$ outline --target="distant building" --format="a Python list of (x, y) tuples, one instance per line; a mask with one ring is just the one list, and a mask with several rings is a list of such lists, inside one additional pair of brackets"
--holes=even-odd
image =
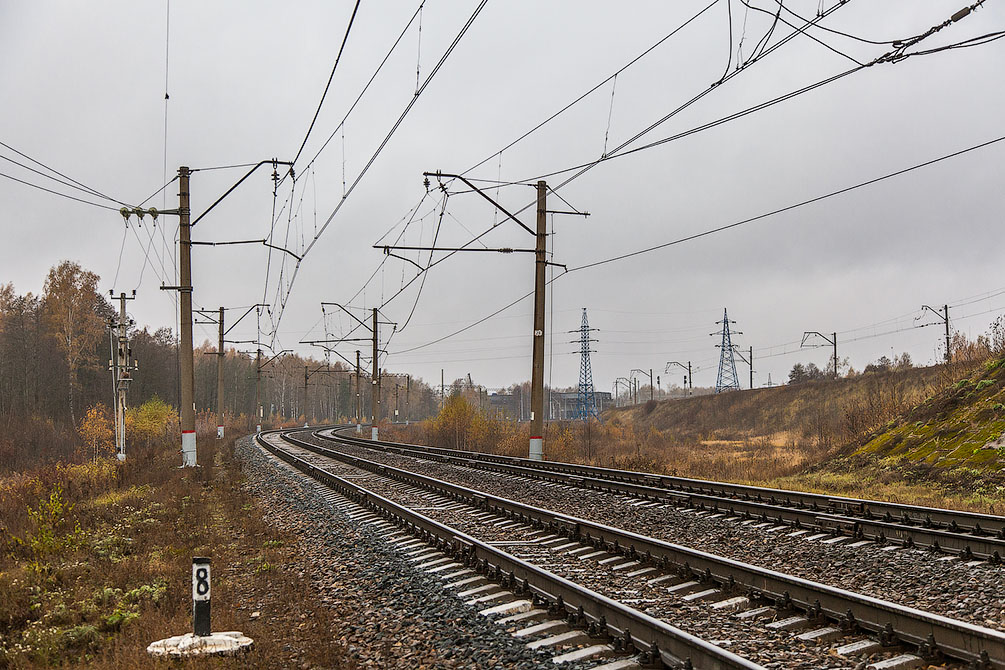
[[(488, 414), (494, 418), (521, 421), (530, 420), (530, 407), (529, 396), (525, 398), (519, 391), (512, 394), (506, 393), (493, 393), (488, 396)], [(572, 420), (576, 415), (576, 410), (579, 399), (578, 391), (565, 392), (551, 391), (545, 389), (545, 399), (549, 405), (547, 412), (547, 420)], [(595, 391), (595, 397), (598, 411), (602, 412), (613, 405), (612, 393), (600, 391)]]
[[(577, 416), (577, 409), (579, 401), (579, 394), (577, 390), (568, 392), (554, 392), (550, 393), (549, 420), (571, 420)], [(611, 392), (595, 391), (594, 393), (598, 412), (602, 413), (613, 404)], [(546, 398), (549, 396), (546, 391)]]

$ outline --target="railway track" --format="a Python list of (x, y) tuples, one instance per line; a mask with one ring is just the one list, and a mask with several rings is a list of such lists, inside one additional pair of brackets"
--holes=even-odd
[(957, 555), (966, 560), (984, 559), (998, 564), (1005, 555), (1005, 517), (978, 513), (742, 485), (549, 461), (537, 461), (514, 457), (382, 441), (375, 442), (342, 434), (334, 436), (318, 430), (318, 438), (340, 440), (368, 448), (560, 483), (583, 488), (615, 492), (701, 510), (707, 510), (764, 522), (779, 522), (803, 529), (813, 529), (881, 543), (888, 542)]
[[(555, 535), (563, 556), (571, 554), (622, 567), (626, 575), (648, 575), (645, 585), (658, 585), (689, 600), (714, 601), (713, 608), (722, 603), (725, 609), (738, 607), (744, 611), (734, 616), (775, 619), (767, 626), (796, 629), (802, 641), (840, 639), (855, 631), (867, 631), (873, 637), (855, 641), (860, 651), (874, 651), (905, 643), (917, 651), (886, 667), (909, 667), (925, 658), (936, 658), (941, 655), (982, 668), (1005, 668), (1005, 634), (993, 630), (734, 561), (609, 526), (545, 510), (402, 470), (313, 444), (287, 435), (283, 438), (304, 449), (457, 502), (480, 507), (486, 514), (507, 519), (512, 523), (532, 526)], [(848, 645), (842, 645), (842, 653), (854, 653)]]
[[(543, 615), (548, 619), (546, 631), (554, 632), (563, 626), (574, 626), (581, 630), (573, 635), (560, 631), (566, 638), (557, 642), (588, 640), (586, 644), (555, 659), (560, 662), (577, 660), (608, 652), (632, 657), (615, 660), (606, 665), (611, 669), (644, 666), (725, 670), (765, 670), (761, 666), (646, 614), (563, 578), (450, 526), (445, 525), (362, 486), (349, 477), (341, 476), (269, 438), (280, 436), (280, 431), (270, 431), (257, 437), (258, 444), (285, 462), (338, 493), (348, 500), (403, 530), (388, 537), (422, 561), (417, 567), (433, 570), (452, 570), (444, 576), (459, 578), (453, 583), (462, 597), (480, 595), (473, 604), (489, 604), (482, 612), (487, 615), (508, 614), (504, 623), (534, 622)], [(498, 594), (503, 591), (486, 583), (493, 580), (501, 583), (513, 600), (500, 604)], [(297, 444), (296, 440), (283, 435), (282, 439)]]

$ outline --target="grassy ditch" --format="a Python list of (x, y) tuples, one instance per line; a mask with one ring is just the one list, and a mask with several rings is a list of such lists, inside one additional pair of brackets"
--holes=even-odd
[[(0, 668), (82, 667), (99, 669), (148, 667), (331, 668), (352, 667), (331, 632), (330, 616), (311, 591), (310, 583), (292, 567), (298, 553), (290, 538), (265, 523), (255, 500), (241, 489), (241, 472), (232, 455), (233, 437), (219, 443), (209, 434), (199, 436), (199, 468), (181, 470), (174, 440), (136, 447), (124, 465), (103, 457), (86, 464), (57, 464), (0, 480)], [(213, 562), (213, 630), (240, 630), (255, 639), (255, 649), (242, 658), (154, 662), (144, 651), (151, 641), (191, 631), (191, 557), (210, 556)]]

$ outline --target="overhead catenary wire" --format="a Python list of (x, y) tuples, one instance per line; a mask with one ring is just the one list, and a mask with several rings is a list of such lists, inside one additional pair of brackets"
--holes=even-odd
[[(613, 73), (545, 119), (502, 148), (465, 170), (462, 174), (466, 174), (483, 165), (497, 155), (501, 158), (502, 152), (514, 146), (577, 104), (602, 87), (608, 82), (615, 81), (618, 76), (700, 17), (713, 7), (720, 0), (714, 0)], [(533, 179), (507, 182), (483, 179), (471, 179), (475, 181), (505, 185), (525, 184), (532, 186), (538, 179)], [(464, 247), (475, 242), (499, 225), (499, 221), (494, 219), (493, 226), (484, 232), (472, 238)], [(398, 296), (415, 281), (417, 274), (384, 304)], [(451, 257), (455, 252), (451, 252), (428, 266), (427, 270)], [(716, 86), (715, 84), (684, 105), (690, 105)], [(554, 187), (549, 190), (565, 202)], [(518, 214), (533, 205), (529, 204), (516, 212)], [(828, 11), (825, 15), (836, 10), (839, 5)], [(777, 45), (773, 49), (787, 41), (791, 36)], [(682, 111), (683, 106), (672, 114)], [(612, 91), (612, 111), (613, 107), (613, 89)], [(606, 154), (606, 139), (604, 156)]]
[[(619, 157), (623, 155), (617, 153), (638, 139), (698, 101), (722, 84), (736, 76), (741, 72), (748, 69), (746, 65), (727, 75), (723, 80), (714, 83), (685, 102), (648, 127), (620, 145), (611, 152), (589, 162), (554, 172), (515, 182), (531, 184), (543, 179), (572, 171), (577, 172), (563, 181), (559, 185), (548, 188), (557, 195), (557, 191), (582, 176), (601, 163), (614, 157)], [(758, 56), (757, 60), (778, 49), (804, 30), (806, 26), (801, 29), (797, 29)], [(495, 222), (492, 226), (470, 240), (460, 248), (465, 248), (494, 230), (500, 224)], [(839, 3), (822, 13), (813, 21), (818, 21), (828, 16), (846, 3)], [(427, 271), (432, 267), (441, 263), (453, 256), (455, 252), (450, 252), (428, 267)], [(534, 205), (534, 200), (516, 211), (515, 215), (521, 213)], [(675, 30), (678, 30), (712, 6), (710, 5)], [(832, 80), (825, 80), (824, 83), (818, 82), (811, 86), (815, 88), (830, 82)], [(724, 119), (720, 119), (712, 124), (719, 125), (729, 121)], [(856, 70), (850, 70), (835, 77), (840, 78)], [(754, 113), (752, 109), (747, 109), (741, 114)], [(700, 130), (693, 129), (686, 134), (692, 134)], [(634, 153), (638, 150), (633, 150), (624, 154)], [(399, 294), (395, 294), (389, 299), (392, 300)], [(770, 104), (776, 104), (783, 100), (778, 100)], [(663, 143), (671, 140), (664, 138)], [(785, 98), (792, 97), (792, 92)], [(798, 96), (801, 92), (795, 92)], [(652, 148), (650, 145), (644, 148)]]
[(362, 0), (356, 0), (354, 7), (328, 80), (314, 115), (298, 151), (292, 162), (295, 166), (307, 143), (317, 120), (329, 90), (343, 53), (355, 20), (361, 1)]
[[(327, 218), (311, 241), (303, 251), (302, 258), (306, 256), (315, 246), (349, 197), (367, 173), (406, 118), (411, 110), (466, 34), (486, 5), (489, 0), (481, 0), (466, 21), (430, 72), (416, 91), (386, 135)], [(302, 260), (298, 260), (291, 274), (287, 290), (288, 295), (298, 275)], [(278, 320), (281, 320), (285, 309), (285, 299), (281, 304)]]
[[(678, 245), (755, 222), (862, 188), (991, 146), (1005, 141), (1005, 136), (1001, 136), (933, 159), (846, 187), (839, 189), (761, 214), (728, 224), (649, 247), (572, 267), (550, 281), (556, 281), (569, 274), (601, 266)], [(532, 290), (491, 313), (463, 327), (423, 344), (413, 346), (395, 353), (406, 353), (425, 348), (444, 341), (469, 330), (508, 310), (534, 294)]]
[(709, 4), (633, 58), (613, 73), (586, 91), (503, 147), (460, 173), (465, 175), (480, 167), (497, 155), (513, 147), (591, 95), (609, 82), (644, 58), (683, 29), (698, 19), (721, 0), (712, 0)]

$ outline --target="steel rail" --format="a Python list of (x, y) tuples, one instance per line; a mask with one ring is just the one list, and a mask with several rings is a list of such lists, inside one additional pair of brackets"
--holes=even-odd
[(1005, 670), (1005, 633), (786, 574), (744, 563), (588, 520), (536, 507), (315, 445), (283, 433), (282, 437), (292, 444), (398, 481), (481, 506), (486, 510), (523, 520), (607, 550), (657, 565), (668, 571), (675, 567), (691, 578), (729, 590), (738, 586), (745, 587), (753, 596), (773, 600), (780, 609), (800, 608), (812, 618), (828, 617), (847, 629), (858, 628), (878, 634), (885, 643), (894, 644), (899, 640), (917, 647), (922, 655), (932, 657), (938, 653), (972, 663), (977, 667)]
[(265, 434), (275, 434), (299, 446), (304, 447), (278, 430), (261, 433), (255, 437), (259, 444), (285, 462), (340, 494), (375, 512), (473, 566), (500, 579), (511, 588), (544, 600), (552, 609), (576, 624), (590, 626), (592, 630), (618, 638), (648, 655), (652, 661), (658, 653), (661, 661), (671, 667), (717, 670), (765, 670), (761, 666), (666, 623), (527, 562), (466, 534), (363, 488), (264, 439)]
[[(831, 496), (643, 473), (549, 461), (542, 461), (474, 452), (383, 441), (371, 441), (343, 435), (329, 437), (318, 433), (320, 439), (343, 439), (363, 447), (436, 456), (491, 470), (511, 472), (599, 490), (607, 490), (672, 501), (701, 509), (707, 509), (744, 516), (821, 528), (877, 541), (893, 540), (909, 546), (918, 546), (960, 555), (965, 558), (977, 557), (999, 562), (1005, 554), (1005, 517), (975, 513)], [(681, 486), (679, 481), (696, 482), (701, 486)], [(891, 514), (895, 508), (900, 515)]]

